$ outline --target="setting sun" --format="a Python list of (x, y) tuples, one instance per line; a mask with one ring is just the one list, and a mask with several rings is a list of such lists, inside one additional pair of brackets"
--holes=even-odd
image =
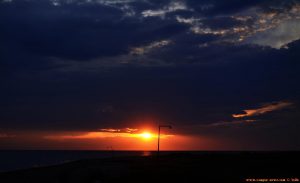
[(152, 134), (147, 132), (143, 132), (145, 133), (140, 134), (141, 137), (145, 139), (150, 139), (152, 136)]

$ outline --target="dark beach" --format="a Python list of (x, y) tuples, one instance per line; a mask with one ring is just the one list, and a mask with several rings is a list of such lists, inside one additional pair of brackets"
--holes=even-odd
[(299, 156), (300, 152), (209, 152), (200, 154), (185, 152), (179, 152), (166, 155), (141, 157), (142, 156), (120, 157), (116, 157), (97, 159), (85, 159), (54, 166), (43, 167), (0, 173), (0, 183), (89, 183), (112, 182), (126, 182), (139, 183), (148, 182), (150, 183), (159, 182), (219, 182), (299, 182), (300, 171), (297, 167), (300, 163)]

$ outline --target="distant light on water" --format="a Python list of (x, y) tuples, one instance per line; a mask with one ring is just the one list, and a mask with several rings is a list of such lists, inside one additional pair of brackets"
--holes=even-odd
[(143, 151), (142, 156), (151, 156), (152, 154), (152, 152), (150, 151)]

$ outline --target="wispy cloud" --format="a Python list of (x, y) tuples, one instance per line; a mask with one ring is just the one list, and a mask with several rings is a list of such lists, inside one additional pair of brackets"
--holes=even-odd
[(150, 44), (138, 47), (135, 47), (131, 49), (130, 54), (133, 55), (143, 55), (155, 49), (160, 48), (164, 46), (166, 46), (170, 44), (172, 42), (169, 40), (162, 40), (158, 41), (152, 42)]
[[(43, 136), (44, 139), (53, 140), (74, 140), (79, 139), (77, 140), (84, 139), (94, 139), (113, 138), (142, 138), (145, 136), (145, 132), (141, 131), (142, 132), (138, 132), (138, 129), (124, 128), (126, 129), (103, 129), (99, 132), (100, 131), (90, 132), (66, 132), (58, 134), (52, 134)], [(174, 135), (165, 134), (162, 134), (161, 137), (164, 138)], [(150, 133), (152, 138), (156, 138), (158, 136), (155, 134)]]
[(89, 132), (64, 132), (63, 134), (59, 134), (51, 135), (44, 136), (44, 138), (52, 140), (56, 140), (75, 139), (87, 139), (104, 138), (123, 137), (138, 137), (141, 135), (138, 135), (139, 129), (133, 128), (102, 128), (104, 129), (99, 129), (99, 131)]
[(201, 126), (203, 127), (214, 127), (231, 126), (255, 123), (261, 120), (253, 119), (249, 119), (244, 117), (251, 117), (263, 115), (263, 114), (288, 108), (292, 106), (293, 104), (292, 102), (282, 101), (278, 101), (280, 102), (276, 102), (268, 103), (264, 104), (257, 108), (253, 109), (247, 109), (242, 111), (245, 113), (233, 114), (232, 113), (232, 117), (235, 118), (234, 120), (230, 121), (222, 121), (204, 125)]
[[(137, 1), (135, 0), (49, 0), (54, 6), (58, 6), (64, 4), (73, 4), (71, 3), (80, 4), (99, 4), (109, 6), (126, 4), (131, 3)], [(4, 0), (7, 1), (11, 2), (14, 0)], [(142, 1), (144, 0), (140, 0)]]
[(176, 16), (176, 18), (177, 22), (187, 24), (193, 25), (198, 24), (201, 19), (199, 18), (192, 17), (188, 18), (185, 18), (180, 16)]
[(289, 102), (280, 101), (280, 102), (271, 103), (262, 105), (261, 107), (254, 109), (250, 109), (244, 110), (243, 109), (244, 113), (238, 114), (233, 114), (232, 117), (237, 118), (241, 118), (255, 116), (261, 115), (266, 113), (283, 109), (287, 108), (293, 105), (293, 103)]
[(293, 20), (285, 21), (276, 27), (267, 31), (261, 33), (256, 35), (252, 38), (251, 37), (251, 42), (256, 44), (265, 46), (267, 45), (278, 49), (283, 47), (287, 49), (286, 45), (289, 43), (299, 39), (300, 37), (300, 19), (298, 20)]
[(260, 122), (260, 120), (252, 119), (232, 119), (234, 120), (226, 121), (218, 121), (205, 124), (201, 124), (195, 125), (193, 126), (194, 130), (208, 130), (221, 128), (226, 127), (230, 127), (228, 128), (235, 127), (244, 127), (249, 125), (253, 125)]
[(208, 126), (212, 126), (216, 127), (220, 126), (227, 126), (236, 125), (248, 123), (253, 123), (257, 121), (258, 120), (238, 120), (236, 121), (230, 121), (213, 123)]
[(123, 137), (132, 137), (132, 134), (128, 133), (120, 132), (111, 132), (105, 131), (107, 132), (90, 132), (82, 133), (78, 134), (78, 133), (73, 134), (68, 133), (60, 135), (49, 135), (43, 137), (46, 139), (55, 140), (59, 140), (76, 139), (89, 139), (106, 138)]
[[(195, 34), (204, 35), (208, 34), (220, 36), (218, 42), (246, 43), (247, 44), (256, 44), (264, 46), (269, 46), (278, 49), (284, 47), (289, 43), (294, 41), (300, 38), (300, 29), (299, 25), (300, 17), (300, 3), (294, 2), (288, 6), (276, 7), (271, 6), (267, 9), (259, 6), (255, 7), (251, 7), (235, 14), (209, 17), (205, 16), (199, 17), (199, 15), (195, 15), (191, 17), (186, 17), (176, 16), (175, 19), (179, 23), (190, 25), (190, 32)], [(212, 26), (206, 22), (222, 21), (222, 19), (226, 19), (236, 23), (234, 25), (225, 27)]]
[(131, 133), (139, 131), (139, 129), (133, 128), (125, 128), (121, 129), (109, 128), (103, 128), (105, 129), (100, 129), (100, 131), (105, 132), (121, 133)]
[(165, 6), (161, 9), (153, 10), (145, 10), (141, 13), (143, 17), (159, 17), (164, 18), (167, 13), (175, 12), (179, 10), (192, 10), (188, 8), (184, 2), (178, 1), (174, 1), (176, 2), (171, 2), (171, 3)]

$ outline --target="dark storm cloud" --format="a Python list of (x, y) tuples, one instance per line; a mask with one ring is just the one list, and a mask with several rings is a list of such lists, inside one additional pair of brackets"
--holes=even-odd
[[(212, 133), (226, 136), (235, 133), (240, 138), (244, 131), (249, 139), (257, 128), (259, 133), (258, 137), (264, 137), (261, 126), (274, 129), (273, 133), (277, 135), (279, 127), (284, 126), (284, 133), (288, 134), (289, 130), (299, 129), (299, 114), (295, 114), (299, 107), (299, 41), (298, 31), (290, 32), (289, 29), (298, 30), (299, 10), (298, 0), (283, 4), (278, 1), (132, 1), (121, 0), (117, 1), (18, 1), (1, 1), (0, 8), (0, 57), (1, 85), (0, 124), (2, 129), (71, 130), (92, 130), (104, 128), (118, 128), (133, 127), (146, 121), (166, 121), (178, 126), (188, 126), (186, 132), (199, 134)], [(269, 103), (288, 100), (294, 107), (285, 112), (280, 110), (246, 119), (236, 119), (231, 115), (238, 114), (247, 109), (258, 109), (262, 103)], [(247, 119), (255, 122), (244, 123)], [(243, 129), (236, 132), (235, 127)], [(272, 135), (265, 135), (268, 140)]]
[(117, 8), (100, 4), (88, 3), (78, 4), (74, 3), (55, 6), (48, 1), (13, 1), (12, 3), (1, 3), (1, 37), (2, 41), (1, 48), (13, 55), (14, 50), (9, 49), (10, 44), (14, 44), (14, 49), (21, 49), (23, 51), (49, 57), (55, 57), (78, 60), (87, 60), (93, 58), (107, 56), (114, 56), (128, 52), (128, 46), (140, 44), (154, 40), (172, 36), (179, 31), (182, 31), (183, 25), (177, 25), (171, 22), (161, 22), (158, 20), (153, 20), (149, 19), (142, 23), (138, 19), (126, 18), (121, 10)]
[[(260, 59), (258, 55), (249, 54), (246, 59), (239, 62), (222, 63), (218, 65), (210, 64), (202, 66), (186, 65), (179, 67), (156, 67), (152, 68), (128, 67), (112, 68), (106, 72), (102, 71), (92, 74), (79, 72), (71, 73), (55, 73), (51, 76), (46, 77), (42, 74), (37, 74), (31, 78), (15, 78), (2, 93), (6, 97), (2, 99), (2, 121), (10, 121), (1, 125), (4, 127), (58, 129), (97, 129), (103, 127), (133, 126), (148, 119), (168, 121), (178, 125), (191, 124), (207, 124), (234, 120), (231, 115), (238, 113), (242, 110), (256, 107), (260, 103), (290, 99), (297, 107), (299, 88), (297, 84), (299, 80), (299, 64), (292, 58), (287, 59), (293, 47), (285, 54), (281, 55), (276, 52), (270, 52)], [(105, 108), (110, 108), (109, 112), (102, 112)]]
[[(108, 57), (114, 57), (128, 54), (131, 48), (166, 39), (175, 40), (195, 34), (194, 38), (203, 42), (200, 46), (213, 43), (228, 41), (235, 43), (249, 37), (246, 42), (268, 45), (282, 46), (283, 38), (287, 43), (299, 37), (296, 32), (291, 37), (271, 37), (262, 42), (256, 39), (267, 36), (251, 36), (260, 29), (270, 29), (268, 21), (265, 26), (257, 24), (258, 21), (265, 21), (263, 12), (287, 13), (293, 8), (297, 10), (297, 1), (288, 1), (291, 3), (275, 3), (256, 1), (234, 1), (230, 2), (218, 1), (139, 1), (111, 1), (107, 0), (91, 1), (76, 0), (72, 1), (57, 0), (47, 1), (23, 1), (13, 0), (1, 2), (1, 45), (3, 56), (12, 57), (16, 51), (20, 53), (15, 60), (20, 60), (25, 53), (24, 58), (32, 56), (44, 59), (50, 57), (73, 60), (84, 61), (97, 58)], [(251, 8), (262, 9), (257, 12), (258, 16), (254, 12), (243, 15), (243, 11), (247, 12)], [(185, 46), (191, 47), (197, 51), (199, 44), (194, 42)], [(283, 20), (282, 16), (273, 18), (277, 22)], [(280, 39), (278, 45), (270, 40)], [(285, 25), (287, 27), (296, 26), (294, 23)], [(281, 10), (273, 5), (280, 4)], [(212, 12), (209, 14), (202, 14), (208, 10)], [(180, 43), (173, 42), (180, 48)]]

